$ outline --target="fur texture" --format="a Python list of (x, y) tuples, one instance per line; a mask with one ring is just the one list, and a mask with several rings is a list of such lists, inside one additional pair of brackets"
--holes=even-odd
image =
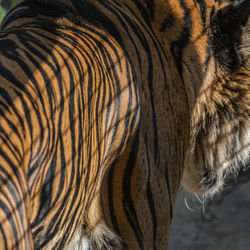
[(192, 191), (212, 194), (223, 186), (224, 177), (248, 162), (249, 144), (249, 33), (241, 30), (249, 15), (249, 0), (238, 1), (233, 5), (228, 5), (228, 1), (210, 0), (196, 1), (190, 0), (23, 0), (7, 14), (0, 28), (0, 229), (0, 242), (1, 250), (13, 249), (28, 250), (72, 249), (76, 250), (91, 249), (166, 249), (175, 200), (185, 166), (183, 182)]
[(183, 178), (183, 183), (189, 190), (198, 194), (204, 194), (211, 196), (222, 189), (226, 179), (232, 175), (236, 176), (240, 169), (248, 167), (250, 163), (250, 21), (242, 31), (243, 35), (239, 49), (239, 53), (241, 60), (241, 64), (232, 72), (221, 71), (220, 64), (215, 65), (218, 67), (217, 73), (218, 75), (210, 86), (206, 89), (198, 96), (192, 116), (191, 121), (191, 138), (190, 149), (187, 153), (186, 158), (186, 166)]

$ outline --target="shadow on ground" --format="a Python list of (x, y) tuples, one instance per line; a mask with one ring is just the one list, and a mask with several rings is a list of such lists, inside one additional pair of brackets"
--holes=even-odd
[[(226, 187), (223, 193), (215, 199), (203, 209), (201, 203), (194, 197), (187, 196), (184, 191), (180, 191), (177, 201), (170, 237), (169, 250), (250, 250), (250, 169), (245, 173), (241, 174), (237, 180), (237, 183), (232, 183)], [(185, 198), (186, 196), (189, 210), (185, 204)]]

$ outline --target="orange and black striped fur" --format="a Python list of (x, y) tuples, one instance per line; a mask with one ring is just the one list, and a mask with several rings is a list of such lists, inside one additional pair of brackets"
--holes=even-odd
[(240, 49), (242, 63), (231, 75), (222, 71), (218, 65), (218, 77), (213, 81), (209, 87), (205, 87), (198, 97), (192, 114), (191, 123), (190, 148), (187, 152), (185, 164), (186, 165), (182, 181), (184, 186), (193, 192), (211, 197), (223, 188), (225, 181), (231, 176), (237, 176), (240, 170), (249, 167), (250, 155), (249, 151), (250, 145), (250, 22), (249, 20), (243, 33)]
[[(200, 144), (207, 143), (207, 137), (215, 138), (211, 145), (216, 148), (225, 132), (218, 133), (217, 126), (229, 124), (229, 138), (224, 143), (237, 143), (229, 151), (234, 160), (234, 165), (247, 164), (247, 158), (237, 157), (239, 149), (249, 154), (249, 72), (242, 47), (249, 51), (250, 41), (242, 39), (249, 14), (249, 0), (242, 0), (231, 4), (217, 0), (24, 0), (9, 12), (1, 25), (0, 42), (0, 249), (132, 249), (166, 249), (173, 208), (185, 163), (184, 183), (192, 189), (206, 176), (207, 187), (217, 180), (208, 181), (212, 166), (205, 158), (210, 154), (219, 154), (217, 149), (209, 151), (199, 150)], [(192, 183), (194, 171), (196, 175), (196, 183)], [(216, 164), (213, 171), (220, 167)]]

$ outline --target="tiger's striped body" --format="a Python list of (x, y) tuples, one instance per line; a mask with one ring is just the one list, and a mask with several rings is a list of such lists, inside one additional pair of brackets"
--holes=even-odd
[[(1, 77), (2, 93), (9, 97), (9, 103), (2, 103), (10, 108), (3, 113), (2, 120), (6, 120), (5, 131), (13, 125), (19, 130), (15, 133), (3, 135), (1, 145), (6, 143), (6, 148), (0, 146), (3, 153), (8, 154), (14, 168), (8, 168), (10, 176), (16, 177), (21, 188), (25, 183), (26, 189), (18, 191), (19, 198), (26, 197), (24, 208), (16, 213), (27, 212), (26, 216), (14, 218), (15, 223), (29, 225), (35, 240), (34, 245), (37, 249), (46, 249), (56, 247), (60, 250), (73, 235), (78, 226), (86, 223), (86, 214), (99, 191), (102, 178), (107, 168), (127, 143), (128, 138), (134, 134), (138, 126), (139, 116), (138, 92), (131, 65), (116, 41), (99, 30), (87, 27), (79, 28), (69, 23), (56, 24), (51, 20), (43, 19), (37, 23), (37, 18), (25, 20), (20, 19), (20, 26), (12, 23), (3, 26), (1, 45)], [(31, 235), (25, 233), (26, 237), (21, 241), (23, 249), (28, 249), (32, 247)], [(1, 164), (8, 164), (6, 159), (2, 159)], [(42, 7), (38, 4), (33, 8), (38, 10)], [(3, 196), (14, 195), (7, 191)], [(97, 209), (95, 219), (99, 221)], [(3, 229), (8, 229), (2, 221)], [(7, 242), (6, 249), (10, 249), (8, 244), (12, 242)], [(22, 6), (19, 11), (26, 12)], [(48, 28), (42, 28), (45, 22)], [(22, 232), (22, 226), (16, 230)], [(9, 196), (9, 200), (15, 199)]]
[(8, 14), (1, 26), (0, 43), (0, 222), (0, 239), (1, 249), (82, 249), (86, 241), (95, 249), (119, 249), (123, 246), (129, 249), (166, 249), (167, 237), (172, 216), (174, 203), (184, 165), (185, 152), (188, 148), (190, 115), (200, 86), (213, 78), (210, 74), (214, 68), (206, 32), (211, 11), (224, 6), (211, 0), (202, 5), (189, 0), (150, 1), (96, 0), (69, 0), (54, 1), (28, 0), (22, 2)]

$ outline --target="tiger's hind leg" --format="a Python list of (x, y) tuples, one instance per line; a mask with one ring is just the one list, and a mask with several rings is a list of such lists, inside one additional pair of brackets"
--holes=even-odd
[(94, 229), (90, 230), (87, 228), (83, 229), (85, 230), (80, 229), (76, 232), (73, 238), (70, 243), (65, 249), (66, 250), (96, 250), (100, 249), (105, 250), (114, 250), (123, 249), (121, 241), (119, 237), (114, 233), (104, 224), (99, 223), (101, 224), (97, 225)]
[(82, 234), (81, 230), (78, 230), (73, 237), (73, 238), (70, 243), (65, 249), (66, 250), (87, 250), (91, 249), (89, 238), (86, 236), (82, 236)]
[(72, 239), (69, 244), (64, 250), (118, 250), (123, 249), (123, 243), (119, 236), (110, 229), (103, 218), (102, 210), (100, 206), (100, 189), (98, 188), (93, 198), (89, 207), (85, 213), (84, 217), (77, 229)]

